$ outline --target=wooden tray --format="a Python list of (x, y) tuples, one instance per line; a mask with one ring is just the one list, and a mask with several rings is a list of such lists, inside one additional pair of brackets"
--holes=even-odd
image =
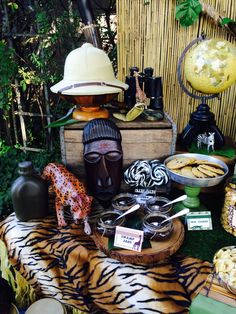
[(111, 250), (108, 249), (108, 238), (101, 235), (95, 231), (92, 237), (97, 247), (108, 256), (115, 259), (125, 263), (140, 264), (144, 264), (149, 265), (169, 257), (175, 253), (179, 249), (183, 242), (184, 238), (184, 227), (179, 219), (173, 219), (173, 230), (170, 238), (164, 241), (151, 241), (151, 248), (144, 249), (140, 252), (122, 249), (118, 250), (117, 249)]

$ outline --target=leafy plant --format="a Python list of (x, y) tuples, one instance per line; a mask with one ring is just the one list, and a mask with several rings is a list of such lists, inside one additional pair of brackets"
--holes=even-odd
[(18, 9), (19, 7), (17, 3), (15, 2), (8, 2), (7, 6), (8, 5), (11, 9), (13, 11), (19, 10)]
[(176, 12), (175, 13), (176, 19), (180, 21), (181, 26), (183, 26), (187, 27), (191, 25), (199, 18), (199, 14), (201, 13), (202, 9), (202, 7), (199, 1), (200, 0), (177, 0)]
[(47, 124), (47, 128), (52, 128), (59, 127), (72, 124), (78, 123), (78, 120), (74, 119), (73, 118), (73, 112), (75, 108), (75, 107), (71, 108), (70, 108), (66, 115), (55, 121), (54, 121), (48, 125)]
[(7, 153), (11, 148), (10, 146), (6, 145), (4, 140), (0, 139), (0, 157)]
[(220, 24), (223, 25), (221, 26), (226, 25), (230, 23), (235, 23), (235, 21), (230, 18), (226, 17), (227, 18), (223, 18), (220, 22)]
[(1, 59), (0, 66), (0, 109), (3, 109), (3, 111), (7, 111), (10, 107), (13, 100), (13, 90), (14, 78), (16, 77), (17, 73), (17, 69), (18, 69), (16, 61), (14, 57), (14, 50), (8, 47), (5, 41), (1, 40), (3, 41), (0, 41), (0, 61)]
[(20, 67), (18, 70), (18, 72), (21, 78), (20, 82), (20, 86), (21, 86), (23, 92), (25, 92), (27, 88), (27, 85), (33, 84), (35, 85), (39, 85), (41, 82), (40, 78), (37, 75), (35, 71), (31, 70), (29, 70), (25, 67)]
[(222, 17), (215, 9), (215, 8), (205, 3), (204, 1), (200, 0), (177, 0), (177, 2), (175, 14), (177, 20), (179, 20), (181, 26), (187, 27), (191, 25), (198, 19), (201, 12), (205, 13), (213, 19), (215, 23), (229, 31), (235, 36), (235, 31), (232, 32), (227, 26), (232, 23), (235, 25), (236, 23), (235, 21), (227, 17)]

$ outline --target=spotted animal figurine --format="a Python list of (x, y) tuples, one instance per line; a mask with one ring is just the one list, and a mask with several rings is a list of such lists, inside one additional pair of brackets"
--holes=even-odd
[(87, 195), (84, 185), (73, 174), (68, 171), (64, 165), (55, 163), (49, 163), (44, 169), (42, 174), (42, 178), (51, 182), (53, 188), (56, 194), (55, 203), (58, 225), (62, 227), (67, 225), (65, 218), (65, 214), (63, 210), (65, 206), (70, 206), (70, 210), (72, 215), (73, 220), (76, 222), (81, 219), (83, 219), (85, 224), (85, 233), (89, 233), (91, 231), (86, 229), (90, 228), (87, 222), (87, 217), (91, 210), (91, 206), (93, 197)]

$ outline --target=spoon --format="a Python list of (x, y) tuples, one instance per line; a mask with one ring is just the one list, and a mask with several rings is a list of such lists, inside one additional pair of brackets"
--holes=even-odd
[(188, 213), (189, 213), (190, 209), (189, 211), (189, 208), (184, 208), (184, 209), (173, 215), (167, 218), (161, 222), (159, 223), (162, 224), (167, 221), (171, 220), (180, 216), (182, 216)]
[(187, 195), (185, 195), (187, 194), (183, 195), (167, 203), (160, 207), (165, 207), (171, 204), (182, 201), (186, 199), (187, 199)]
[(116, 222), (116, 221), (124, 216), (125, 216), (139, 209), (140, 207), (140, 205), (138, 204), (136, 204), (133, 206), (128, 210), (124, 213), (117, 217), (113, 222), (113, 223)]

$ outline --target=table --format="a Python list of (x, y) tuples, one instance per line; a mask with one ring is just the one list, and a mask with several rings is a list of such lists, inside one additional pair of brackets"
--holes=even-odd
[(23, 275), (31, 286), (35, 289), (38, 296), (53, 297), (65, 304), (70, 305), (80, 310), (84, 313), (93, 313), (95, 308), (101, 309), (101, 313), (127, 314), (180, 313), (188, 313), (191, 301), (203, 286), (206, 279), (211, 270), (211, 263), (194, 258), (175, 255), (167, 260), (162, 261), (152, 266), (148, 266), (136, 264), (124, 264), (108, 257), (97, 249), (91, 237), (84, 234), (82, 226), (73, 224), (62, 228), (57, 227), (56, 217), (52, 215), (40, 220), (25, 222), (18, 221), (13, 213), (0, 223), (0, 237), (7, 247), (9, 260), (15, 269)]

